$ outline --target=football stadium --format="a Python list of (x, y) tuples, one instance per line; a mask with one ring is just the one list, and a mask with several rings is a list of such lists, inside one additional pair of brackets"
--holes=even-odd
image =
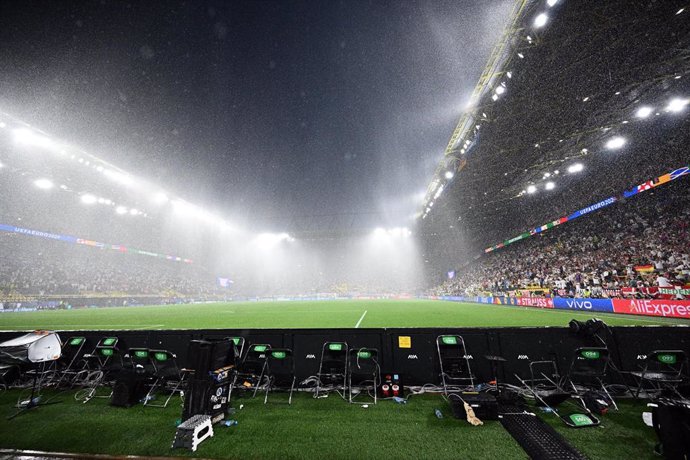
[(0, 458), (155, 458), (360, 459), (379, 458), (690, 459), (690, 4), (685, 0), (581, 0), (239, 1), (163, 2), (34, 0), (0, 2), (0, 454)]

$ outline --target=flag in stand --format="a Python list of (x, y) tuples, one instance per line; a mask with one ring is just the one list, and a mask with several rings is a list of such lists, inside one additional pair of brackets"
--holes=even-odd
[(637, 265), (639, 266), (634, 266), (634, 270), (638, 272), (645, 273), (649, 273), (654, 271), (654, 266), (652, 265)]

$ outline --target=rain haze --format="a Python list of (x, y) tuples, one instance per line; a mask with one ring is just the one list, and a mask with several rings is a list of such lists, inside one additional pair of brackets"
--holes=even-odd
[[(26, 227), (193, 259), (214, 275), (231, 278), (237, 290), (244, 284), (250, 294), (329, 290), (341, 284), (410, 292), (421, 285), (423, 258), (414, 240), (414, 223), (426, 186), (512, 9), (511, 1), (348, 2), (55, 2), (3, 2), (0, 6), (0, 110), (8, 123), (36, 130), (52, 142), (70, 146), (66, 154), (30, 139), (18, 139), (17, 128), (1, 133), (5, 181), (12, 170), (14, 189), (27, 188), (10, 201), (3, 199), (3, 224), (16, 224), (20, 218)], [(101, 173), (110, 166), (137, 184), (113, 183), (75, 170), (87, 163)], [(115, 212), (84, 206), (84, 193), (112, 203)], [(56, 185), (48, 194), (30, 183), (45, 176)], [(142, 212), (140, 222), (121, 222), (125, 213)], [(21, 150), (41, 151), (29, 156)]]

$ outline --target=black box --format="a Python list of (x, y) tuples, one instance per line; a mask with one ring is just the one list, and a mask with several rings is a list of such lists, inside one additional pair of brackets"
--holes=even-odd
[(466, 414), (463, 401), (468, 403), (472, 408), (476, 416), (481, 420), (498, 420), (498, 404), (495, 397), (487, 393), (465, 392), (453, 392), (448, 395), (454, 417), (460, 419), (466, 419)]
[(190, 380), (185, 396), (183, 411), (182, 420), (186, 420), (194, 415), (210, 415), (212, 419), (212, 423), (216, 423), (224, 418), (229, 405), (229, 383), (216, 383), (209, 378), (205, 381), (199, 380)]
[(188, 349), (188, 368), (194, 370), (193, 378), (197, 380), (206, 380), (209, 374), (217, 369), (227, 367), (235, 364), (235, 351), (234, 344), (230, 338), (218, 340), (194, 340), (190, 341)]

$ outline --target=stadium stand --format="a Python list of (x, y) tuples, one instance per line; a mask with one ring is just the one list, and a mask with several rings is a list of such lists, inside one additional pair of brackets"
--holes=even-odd
[(100, 250), (95, 248), (58, 242), (39, 240), (27, 242), (27, 236), (2, 233), (0, 237), (0, 253), (12, 255), (4, 258), (0, 268), (0, 301), (8, 304), (39, 298), (60, 300), (70, 297), (113, 297), (113, 305), (131, 302), (128, 297), (136, 296), (162, 298), (169, 301), (185, 299), (203, 300), (212, 298), (218, 291), (214, 277), (195, 265), (171, 262), (164, 259), (123, 254), (108, 250)]
[(678, 298), (690, 298), (690, 252), (689, 248), (690, 194), (686, 179), (599, 211), (590, 216), (502, 249), (458, 270), (455, 276), (433, 290), (433, 295), (480, 295), (487, 292), (496, 295), (530, 295), (534, 293), (572, 297), (606, 298), (624, 296)]

